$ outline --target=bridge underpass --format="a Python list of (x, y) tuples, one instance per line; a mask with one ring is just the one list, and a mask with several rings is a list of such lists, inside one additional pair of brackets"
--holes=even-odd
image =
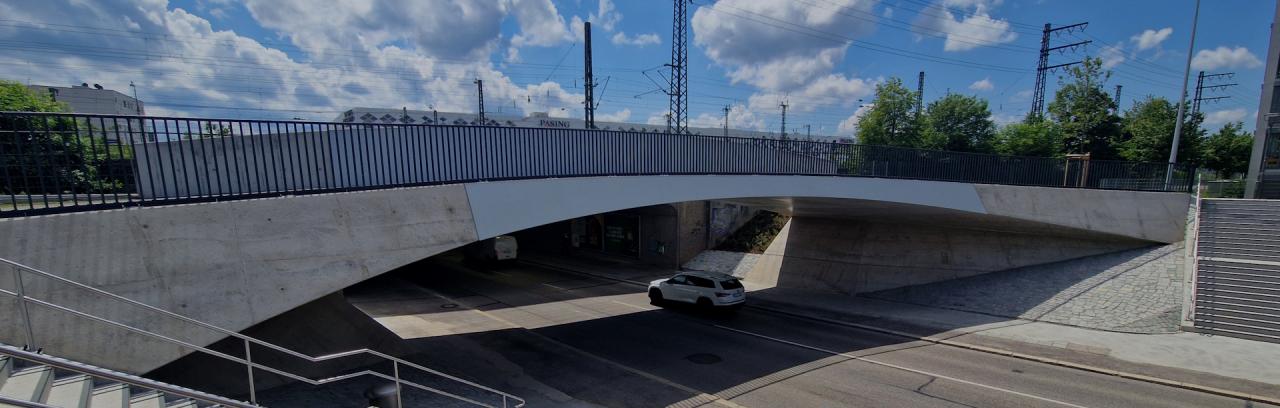
[[(1183, 194), (1121, 191), (1097, 191), (908, 180), (806, 176), (714, 176), (643, 176), (523, 180), (204, 203), (20, 218), (0, 221), (0, 256), (233, 330), (243, 329), (310, 301), (388, 271), (477, 240), (581, 216), (663, 203), (728, 199), (772, 209), (801, 219), (836, 217), (873, 226), (856, 237), (828, 229), (814, 232), (835, 235), (813, 243), (825, 250), (846, 246), (865, 248), (865, 257), (827, 259), (821, 270), (838, 275), (842, 266), (858, 276), (852, 282), (889, 285), (925, 282), (1124, 249), (1150, 242), (1180, 241), (1189, 197)], [(146, 372), (180, 356), (184, 353), (126, 333), (97, 333), (82, 327), (73, 319), (42, 310), (32, 317), (43, 346), (67, 356), (92, 358), (109, 367)], [(130, 310), (93, 303), (99, 301), (39, 280), (27, 283), (27, 290), (69, 304), (116, 315), (124, 321), (165, 332), (182, 331), (179, 322), (129, 315)], [(818, 258), (809, 251), (792, 263), (801, 274)], [(217, 333), (187, 333), (198, 344), (218, 340)], [(12, 330), (4, 341), (21, 341)], [(9, 312), (7, 324), (17, 323)]]
[[(478, 240), (586, 215), (672, 203), (724, 200), (796, 216), (799, 239), (812, 219), (814, 245), (848, 250), (825, 258), (811, 251), (782, 262), (780, 277), (837, 285), (849, 292), (943, 279), (1181, 239), (1189, 198), (1181, 181), (1163, 182), (1164, 166), (1139, 163), (1081, 163), (1045, 158), (1016, 158), (823, 143), (589, 131), (565, 131), (525, 134), (519, 129), (294, 123), (266, 123), (276, 131), (222, 132), (210, 137), (175, 134), (155, 136), (156, 123), (176, 120), (144, 118), (145, 141), (132, 143), (134, 165), (111, 167), (126, 174), (93, 197), (47, 188), (28, 177), (0, 210), (0, 257), (228, 329), (243, 330), (362, 281)], [(191, 351), (111, 327), (99, 327), (50, 310), (32, 310), (36, 343), (54, 354), (133, 372), (147, 372)], [(27, 294), (153, 333), (172, 333), (197, 346), (215, 343), (223, 334), (151, 315), (29, 276)], [(5, 308), (0, 327), (20, 327), (15, 308)], [(0, 341), (21, 344), (18, 330), (9, 330)], [(235, 121), (196, 120), (197, 129), (228, 123)], [(826, 276), (804, 276), (816, 265)], [(990, 257), (990, 248), (999, 247), (1004, 257)], [(538, 137), (538, 144), (518, 137)]]

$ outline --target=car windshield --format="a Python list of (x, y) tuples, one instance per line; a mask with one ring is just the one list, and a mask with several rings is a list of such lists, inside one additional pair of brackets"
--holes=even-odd
[(728, 279), (726, 280), (720, 281), (720, 285), (725, 289), (729, 290), (734, 289), (739, 289), (743, 288), (743, 286), (738, 279)]

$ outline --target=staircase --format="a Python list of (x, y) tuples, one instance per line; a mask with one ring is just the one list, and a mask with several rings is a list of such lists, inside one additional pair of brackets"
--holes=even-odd
[[(0, 299), (7, 297), (16, 300), (17, 326), (2, 328), (23, 334), (27, 345), (40, 344), (33, 332), (31, 308), (40, 308), (80, 319), (89, 324), (98, 323), (244, 366), (243, 376), (248, 386), (248, 403), (27, 350), (0, 343), (0, 407), (146, 407), (150, 408), (173, 407), (195, 408), (218, 407), (257, 408), (255, 373), (268, 373), (304, 384), (322, 386), (352, 379), (372, 377), (393, 385), (393, 394), (383, 396), (379, 406), (390, 407), (404, 406), (402, 398), (429, 395), (464, 404), (491, 408), (524, 407), (525, 399), (370, 349), (359, 349), (319, 356), (313, 356), (134, 300), (5, 259), (0, 258), (0, 267), (12, 270), (13, 290), (0, 286)], [(81, 294), (136, 310), (138, 319), (162, 319), (179, 324), (183, 329), (170, 333), (156, 333), (97, 315), (96, 311), (80, 310), (55, 303), (46, 295), (28, 293), (26, 289), (34, 280), (47, 287), (73, 288)], [(285, 355), (310, 364), (371, 358), (390, 368), (390, 373), (368, 368), (321, 378), (311, 378), (284, 368), (267, 366), (253, 359), (264, 352)], [(211, 330), (243, 344), (244, 354), (234, 355), (182, 340), (185, 331)], [(437, 388), (441, 385), (452, 385), (453, 391)], [(359, 367), (369, 367), (367, 361)], [(432, 385), (420, 383), (425, 379)]]
[(131, 375), (24, 350), (16, 347), (0, 344), (0, 407), (137, 408), (256, 407), (250, 403), (233, 400)]
[(1265, 200), (1206, 199), (1201, 201), (1197, 224), (1195, 251), (1196, 268), (1195, 305), (1192, 317), (1195, 331), (1263, 341), (1280, 343), (1280, 201)]

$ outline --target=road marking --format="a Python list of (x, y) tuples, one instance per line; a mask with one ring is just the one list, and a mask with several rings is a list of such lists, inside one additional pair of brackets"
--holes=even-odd
[(1007, 389), (925, 371), (874, 360), (841, 352), (838, 352), (774, 337), (720, 325), (713, 323), (714, 327), (760, 338), (833, 355), (845, 357), (851, 359), (932, 377), (1007, 393), (1065, 406), (1080, 408), (1088, 408), (1084, 406)]
[[(684, 391), (693, 394), (693, 396), (674, 405), (684, 406), (690, 402), (699, 406), (711, 403), (727, 406), (731, 408), (747, 408), (717, 395), (704, 392), (667, 379), (620, 363), (597, 355), (544, 335), (489, 312), (475, 309), (468, 309), (497, 321), (519, 328), (525, 328), (524, 332), (540, 339), (560, 346), (606, 364), (612, 365), (618, 368), (649, 379)], [(437, 292), (424, 288), (426, 290), (436, 296), (455, 303), (452, 299)], [(638, 307), (634, 305), (618, 302), (629, 306)]]

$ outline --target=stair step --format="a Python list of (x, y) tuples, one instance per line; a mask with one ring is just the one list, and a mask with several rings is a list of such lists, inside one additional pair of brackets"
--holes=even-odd
[(133, 396), (130, 400), (129, 408), (164, 408), (165, 406), (164, 394), (153, 391)]
[(45, 366), (36, 366), (13, 372), (0, 390), (0, 395), (21, 400), (33, 402), (40, 402), (47, 396), (53, 374), (53, 368)]
[(167, 406), (166, 408), (197, 408), (198, 406), (196, 402), (192, 400), (188, 399), (184, 399), (182, 400), (176, 401)]
[(50, 389), (46, 404), (61, 407), (85, 407), (88, 402), (89, 396), (93, 385), (92, 378), (86, 375), (75, 375), (54, 380)]
[(130, 391), (128, 385), (116, 383), (94, 389), (91, 393), (90, 407), (95, 408), (129, 408)]

